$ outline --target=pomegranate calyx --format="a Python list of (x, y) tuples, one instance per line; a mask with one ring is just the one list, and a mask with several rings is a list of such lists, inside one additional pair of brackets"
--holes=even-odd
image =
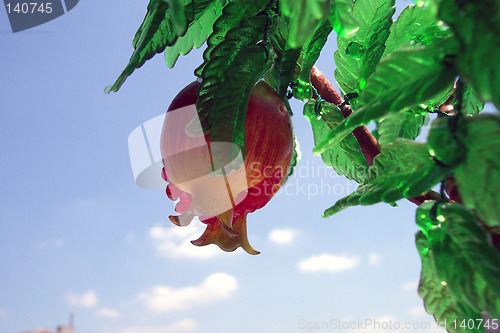
[(255, 250), (250, 244), (247, 237), (246, 222), (246, 213), (235, 218), (233, 222), (233, 229), (239, 233), (238, 237), (234, 238), (228, 235), (221, 222), (210, 224), (206, 226), (206, 229), (202, 235), (196, 240), (190, 242), (197, 246), (203, 246), (211, 244), (214, 244), (218, 246), (223, 250), (227, 252), (234, 252), (238, 247), (242, 247), (246, 252), (252, 255), (256, 255), (261, 252)]

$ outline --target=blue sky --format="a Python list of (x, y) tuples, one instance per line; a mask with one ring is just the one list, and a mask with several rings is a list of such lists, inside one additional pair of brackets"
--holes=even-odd
[[(240, 250), (227, 254), (212, 245), (201, 249), (186, 244), (202, 232), (199, 222), (182, 229), (172, 226), (166, 217), (173, 212), (173, 204), (161, 190), (146, 190), (134, 185), (126, 139), (134, 128), (163, 112), (177, 92), (194, 79), (193, 71), (201, 61), (201, 50), (180, 58), (174, 70), (167, 69), (160, 54), (129, 78), (118, 93), (104, 95), (104, 87), (113, 83), (125, 65), (132, 51), (132, 39), (146, 12), (147, 1), (80, 1), (72, 11), (53, 21), (28, 31), (11, 34), (5, 10), (0, 9), (0, 141), (2, 193), (0, 203), (0, 332), (15, 333), (42, 327), (50, 329), (67, 322), (69, 312), (74, 312), (77, 333), (89, 333), (274, 332), (362, 332), (355, 329), (315, 329), (314, 324), (344, 322), (349, 324), (368, 321), (433, 324), (432, 318), (425, 313), (416, 292), (420, 263), (414, 244), (414, 204), (402, 201), (397, 209), (385, 205), (351, 208), (329, 219), (321, 219), (323, 210), (356, 187), (330, 171), (324, 179), (312, 173), (324, 173), (320, 158), (312, 156), (312, 132), (302, 113), (302, 103), (293, 102), (295, 132), (301, 144), (302, 161), (286, 188), (265, 207), (247, 218), (251, 244), (262, 253), (253, 257)], [(317, 66), (332, 80), (334, 41), (327, 45)]]

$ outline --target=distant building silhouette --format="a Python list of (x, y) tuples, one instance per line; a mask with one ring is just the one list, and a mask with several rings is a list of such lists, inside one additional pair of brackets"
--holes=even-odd
[(38, 329), (22, 332), (23, 333), (75, 333), (74, 328), (74, 317), (73, 313), (71, 313), (69, 319), (69, 324), (68, 326), (60, 325), (58, 326), (56, 331), (52, 331), (44, 329)]
[(57, 329), (57, 333), (74, 333), (74, 328), (71, 326), (58, 326)]

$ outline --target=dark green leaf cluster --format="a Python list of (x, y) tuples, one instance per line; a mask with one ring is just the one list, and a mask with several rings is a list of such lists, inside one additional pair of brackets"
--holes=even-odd
[(443, 163), (449, 164), (453, 171), (463, 203), (469, 208), (475, 210), (482, 221), (491, 226), (500, 226), (500, 116), (491, 114), (481, 114), (474, 117), (442, 119), (434, 122), (429, 134), (429, 145), (434, 156)]
[[(450, 309), (452, 304), (462, 318), (474, 314), (473, 318), (481, 318), (480, 313), (485, 312), (497, 319), (500, 315), (500, 253), (492, 243), (491, 236), (488, 231), (477, 220), (472, 211), (457, 203), (441, 204), (429, 200), (417, 209), (416, 222), (423, 232), (417, 234), (417, 248), (422, 259), (423, 268), (420, 285), (426, 308), (430, 313), (436, 315)], [(446, 301), (435, 308), (432, 303), (426, 289), (433, 288), (438, 281), (443, 286), (441, 292), (445, 292)]]
[(460, 1), (453, 0), (441, 0), (439, 6), (439, 16), (453, 31), (459, 46), (456, 62), (462, 76), (468, 80), (479, 94), (483, 100), (495, 102), (496, 108), (500, 107), (500, 69), (498, 65), (498, 59), (500, 59), (500, 2), (495, 0)]
[(436, 322), (440, 324), (443, 329), (446, 322), (446, 328), (448, 332), (453, 333), (469, 332), (478, 333), (484, 332), (484, 330), (478, 328), (478, 325), (474, 325), (470, 331), (462, 328), (458, 325), (452, 323), (460, 323), (465, 320), (478, 320), (482, 319), (481, 313), (474, 311), (471, 307), (456, 300), (450, 291), (448, 286), (440, 278), (436, 270), (436, 263), (433, 252), (430, 247), (427, 237), (421, 231), (416, 234), (416, 246), (422, 262), (422, 267), (418, 289), (418, 295), (422, 298), (426, 311), (434, 317)]

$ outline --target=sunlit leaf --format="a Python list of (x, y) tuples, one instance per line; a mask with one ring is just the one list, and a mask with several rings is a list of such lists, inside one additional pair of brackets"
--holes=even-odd
[(350, 206), (363, 205), (370, 205), (381, 202), (391, 203), (403, 198), (410, 198), (418, 196), (427, 191), (444, 179), (450, 171), (437, 165), (430, 155), (426, 144), (403, 139), (396, 139), (393, 143), (383, 147), (381, 153), (375, 157), (373, 165), (368, 170), (369, 179), (366, 183), (358, 187), (356, 191), (345, 197), (339, 200), (331, 207), (324, 212), (324, 218), (333, 215)]
[(435, 270), (434, 254), (430, 248), (426, 237), (420, 230), (416, 235), (416, 246), (421, 259), (422, 264), (418, 292), (424, 303), (425, 310), (434, 317), (435, 321), (440, 324), (443, 329), (446, 321), (447, 331), (451, 333), (466, 333), (470, 332), (477, 333), (484, 332), (483, 328), (478, 328), (479, 325), (474, 325), (470, 330), (462, 328), (458, 325), (453, 325), (454, 321), (460, 323), (464, 320), (470, 320), (468, 319), (478, 320), (482, 319), (481, 313), (473, 310), (466, 304), (458, 302), (449, 290), (446, 284), (442, 282)]
[(335, 77), (339, 85), (344, 93), (360, 93), (365, 87), (367, 78), (372, 74), (384, 51), (386, 39), (389, 35), (393, 15), (395, 11), (395, 0), (358, 0), (354, 2), (353, 12), (353, 16), (359, 23), (359, 28), (355, 34), (343, 36), (339, 36), (337, 43), (338, 49), (335, 53), (334, 57), (336, 66)]
[[(343, 175), (362, 184), (365, 180), (368, 169), (368, 165), (361, 151), (360, 145), (353, 135), (349, 135), (337, 145), (331, 147), (321, 155), (325, 165), (333, 168), (339, 175)], [(326, 134), (340, 122), (344, 119), (341, 110), (336, 106), (327, 102), (322, 102), (320, 106), (316, 108), (316, 102), (313, 100), (304, 105), (304, 115), (310, 123), (313, 131), (315, 143), (321, 141)]]
[(359, 23), (352, 15), (354, 0), (330, 0), (330, 21), (334, 29), (338, 36), (347, 36), (352, 34), (356, 32), (359, 28)]
[(441, 97), (444, 91), (448, 91), (455, 80), (456, 73), (453, 68), (449, 66), (446, 55), (453, 40), (427, 47), (394, 51), (390, 56), (383, 59), (377, 67), (376, 71), (368, 80), (367, 85), (359, 97), (357, 110), (328, 134), (327, 138), (314, 147), (314, 154), (319, 154), (332, 145), (336, 143), (359, 126), (382, 118), (389, 113), (399, 111), (410, 107), (414, 107), (437, 96)]
[(279, 0), (280, 9), (283, 15), (287, 16), (289, 21), (288, 45), (292, 48), (299, 48), (309, 39), (313, 36), (320, 22), (329, 17), (330, 5), (330, 0)]
[(391, 114), (382, 120), (378, 126), (378, 142), (382, 147), (392, 142), (397, 138), (403, 138), (413, 140), (419, 135), (421, 127), (423, 126), (426, 118), (425, 114), (418, 109), (415, 111), (411, 110), (398, 112), (398, 113)]
[(398, 49), (403, 48), (413, 48), (423, 46), (428, 46), (433, 44), (447, 36), (451, 33), (450, 29), (439, 20), (429, 4), (420, 3), (417, 5), (408, 5), (401, 13), (398, 18), (393, 24), (388, 38), (387, 38), (385, 51), (383, 57)]

